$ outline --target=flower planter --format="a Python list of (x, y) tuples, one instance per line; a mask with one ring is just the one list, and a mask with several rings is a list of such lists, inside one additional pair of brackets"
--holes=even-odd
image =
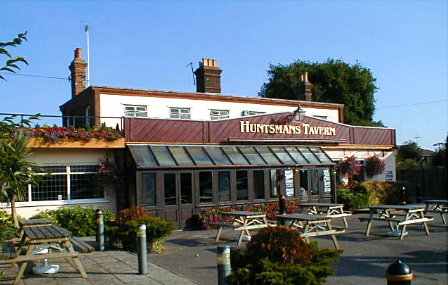
[(28, 145), (29, 148), (72, 148), (70, 149), (77, 148), (105, 149), (125, 148), (125, 139), (121, 138), (114, 140), (109, 141), (104, 139), (93, 139), (85, 140), (61, 139), (55, 142), (47, 141), (41, 138), (30, 138)]

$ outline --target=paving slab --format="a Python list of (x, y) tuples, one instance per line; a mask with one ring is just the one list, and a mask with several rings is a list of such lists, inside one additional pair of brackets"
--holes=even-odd
[[(81, 255), (81, 260), (86, 270), (88, 277), (87, 279), (81, 278), (78, 272), (67, 262), (63, 260), (49, 260), (49, 264), (60, 264), (60, 270), (58, 273), (46, 276), (29, 274), (24, 278), (22, 284), (27, 285), (64, 285), (68, 284), (73, 285), (119, 285), (126, 284), (165, 285), (194, 285), (195, 283), (183, 277), (177, 275), (159, 266), (149, 263), (148, 268), (149, 275), (139, 275), (138, 270), (137, 257), (135, 254), (123, 251), (106, 251), (104, 252), (95, 252), (88, 254)], [(11, 267), (7, 268), (2, 267), (1, 270), (6, 272), (7, 276), (6, 280), (0, 281), (0, 285), (12, 284), (16, 274), (17, 270)]]

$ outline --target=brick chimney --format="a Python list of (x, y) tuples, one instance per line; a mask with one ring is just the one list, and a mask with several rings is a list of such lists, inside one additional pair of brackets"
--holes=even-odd
[(196, 92), (213, 93), (221, 93), (221, 75), (222, 71), (219, 67), (217, 60), (208, 58), (203, 58), (201, 62), (199, 62), (199, 67), (195, 70), (196, 82)]
[(77, 47), (74, 51), (74, 58), (69, 67), (71, 75), (71, 80), (72, 98), (73, 98), (81, 93), (86, 87), (86, 77), (87, 63), (83, 60), (82, 55), (82, 49)]
[(313, 85), (309, 82), (308, 77), (308, 72), (305, 72), (304, 76), (302, 73), (301, 78), (301, 80), (304, 84), (304, 97), (306, 101), (312, 101), (312, 89)]

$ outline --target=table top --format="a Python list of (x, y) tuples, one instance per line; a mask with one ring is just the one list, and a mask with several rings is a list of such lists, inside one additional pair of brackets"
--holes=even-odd
[(22, 226), (41, 225), (50, 225), (53, 223), (50, 220), (46, 219), (29, 219), (27, 220), (23, 220), (21, 223)]
[(315, 215), (299, 213), (291, 213), (293, 214), (289, 214), (277, 215), (277, 218), (284, 219), (293, 219), (303, 221), (314, 221), (325, 220), (329, 220), (331, 219), (324, 215)]
[(321, 203), (317, 202), (315, 203), (309, 202), (311, 203), (299, 203), (298, 207), (299, 206), (303, 206), (310, 207), (316, 206), (317, 207), (343, 207), (344, 205), (345, 204), (328, 203)]
[(249, 217), (252, 216), (265, 216), (265, 213), (260, 212), (242, 211), (233, 211), (229, 212), (222, 212), (222, 215), (239, 216)]
[(371, 206), (368, 208), (373, 209), (387, 209), (404, 210), (408, 210), (421, 209), (419, 208), (424, 209), (424, 205), (420, 204), (409, 204), (405, 205), (381, 205)]
[(448, 204), (448, 200), (440, 199), (439, 200), (435, 199), (433, 200), (424, 200), (425, 203), (430, 204)]
[(48, 239), (67, 238), (71, 236), (71, 232), (61, 227), (54, 225), (36, 225), (38, 226), (33, 226), (25, 227), (24, 229), (24, 233), (27, 238), (34, 240), (44, 239)]

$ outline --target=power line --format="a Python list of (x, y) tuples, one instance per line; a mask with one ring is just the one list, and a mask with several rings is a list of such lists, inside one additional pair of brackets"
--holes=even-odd
[(406, 107), (413, 106), (421, 105), (432, 104), (448, 101), (448, 99), (439, 99), (437, 100), (427, 101), (419, 102), (408, 104), (391, 105), (387, 106), (380, 106), (376, 109), (394, 108)]
[(65, 77), (49, 76), (33, 74), (15, 73), (10, 73), (7, 75), (21, 76), (26, 77), (41, 78), (50, 79), (54, 79), (61, 80), (70, 81), (70, 79), (69, 77), (63, 78)]

